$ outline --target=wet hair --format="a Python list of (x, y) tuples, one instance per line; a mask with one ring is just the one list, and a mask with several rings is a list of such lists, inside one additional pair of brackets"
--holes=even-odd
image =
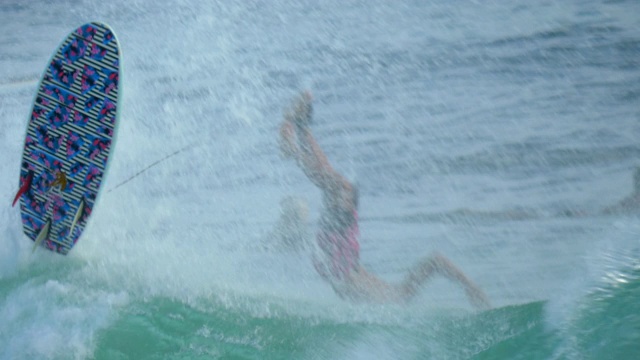
[(288, 196), (280, 201), (281, 209), (281, 214), (289, 221), (295, 220), (296, 221), (306, 221), (308, 214), (308, 207), (305, 201), (301, 198), (294, 196)]
[(282, 249), (298, 251), (306, 249), (309, 246), (311, 237), (309, 236), (307, 224), (308, 218), (308, 206), (306, 201), (302, 198), (295, 196), (287, 196), (280, 201), (280, 218), (271, 236), (275, 239), (277, 246)]

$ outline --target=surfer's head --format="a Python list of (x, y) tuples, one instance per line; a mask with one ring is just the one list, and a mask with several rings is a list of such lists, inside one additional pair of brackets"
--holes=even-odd
[(290, 223), (298, 223), (302, 224), (307, 222), (308, 218), (308, 207), (306, 201), (298, 197), (294, 196), (288, 196), (280, 201), (281, 208), (281, 212), (282, 218), (286, 221)]
[(280, 211), (281, 215), (280, 220), (276, 228), (275, 233), (280, 240), (280, 245), (286, 249), (299, 251), (307, 248), (310, 243), (310, 238), (307, 233), (308, 227), (308, 207), (306, 201), (296, 196), (287, 196), (280, 201)]

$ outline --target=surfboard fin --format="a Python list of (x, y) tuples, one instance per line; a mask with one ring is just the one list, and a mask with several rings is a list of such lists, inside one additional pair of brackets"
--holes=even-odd
[(35, 252), (36, 248), (41, 244), (44, 239), (48, 237), (51, 223), (51, 222), (50, 218), (43, 227), (35, 240), (32, 252)]
[(77, 211), (72, 222), (69, 233), (71, 236), (73, 233), (73, 231), (77, 223), (82, 215), (84, 211), (85, 206), (85, 202), (84, 198), (83, 198), (80, 203)]
[(22, 195), (28, 191), (31, 186), (33, 177), (33, 171), (29, 171), (29, 172), (25, 181), (18, 191), (13, 201), (12, 206), (13, 208), (17, 202)]

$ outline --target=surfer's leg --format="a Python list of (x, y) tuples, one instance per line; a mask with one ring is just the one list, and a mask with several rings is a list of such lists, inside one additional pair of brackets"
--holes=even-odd
[(439, 254), (434, 254), (421, 261), (410, 271), (405, 280), (401, 285), (400, 288), (405, 298), (409, 299), (415, 296), (420, 286), (428, 280), (436, 273), (448, 279), (458, 283), (463, 287), (471, 303), (478, 308), (489, 308), (490, 304), (486, 296), (483, 291), (468, 279), (461, 270), (460, 270), (447, 258)]
[(406, 299), (401, 288), (394, 284), (389, 283), (364, 269), (362, 266), (358, 266), (354, 271), (350, 272), (347, 278), (349, 286), (344, 288), (340, 289), (339, 294), (341, 297), (345, 297), (351, 300), (360, 302), (381, 303), (403, 303)]
[[(339, 173), (333, 169), (327, 157), (313, 136), (308, 126), (312, 112), (311, 97), (310, 93), (304, 91), (296, 100), (290, 111), (285, 114), (285, 119), (281, 127), (281, 147), (286, 155), (292, 156), (309, 179), (330, 199), (342, 201), (333, 201), (338, 206), (355, 207), (355, 196), (352, 184)], [(350, 204), (344, 204), (345, 199)]]

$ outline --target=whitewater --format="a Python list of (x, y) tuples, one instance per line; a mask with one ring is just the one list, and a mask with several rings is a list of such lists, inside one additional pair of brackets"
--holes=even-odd
[[(633, 1), (508, 2), (379, 0), (361, 1), (151, 1), (145, 0), (83, 1), (3, 0), (0, 11), (0, 359), (636, 359), (640, 354), (640, 208), (605, 215), (602, 211), (633, 193), (633, 172), (640, 164), (640, 3)], [(10, 206), (19, 185), (19, 169), (26, 127), (38, 81), (52, 52), (70, 31), (89, 21), (101, 21), (113, 27), (122, 49), (120, 128), (106, 183), (83, 236), (67, 257), (41, 249), (32, 254), (32, 243), (23, 235), (19, 210)], [(336, 168), (358, 186), (360, 194), (361, 263), (386, 281), (399, 281), (413, 264), (434, 251), (446, 255), (486, 292), (494, 308), (483, 313), (473, 309), (458, 286), (435, 278), (408, 305), (360, 304), (342, 301), (314, 270), (309, 253), (278, 248), (266, 237), (278, 220), (281, 199), (294, 194), (307, 201), (313, 225), (319, 216), (320, 194), (293, 163), (280, 156), (277, 138), (283, 111), (300, 90), (313, 91), (315, 108), (314, 134)]]

